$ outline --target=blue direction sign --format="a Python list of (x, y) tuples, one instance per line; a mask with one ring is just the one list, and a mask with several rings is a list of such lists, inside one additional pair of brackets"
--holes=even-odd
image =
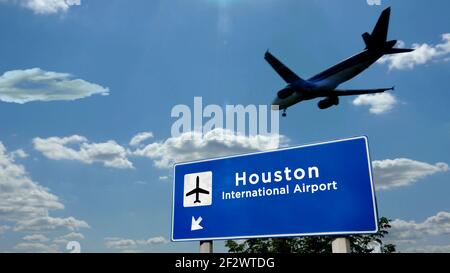
[(367, 137), (356, 137), (352, 138), (271, 151), (177, 164), (174, 167), (173, 209), (172, 216), (172, 241), (229, 239), (263, 237), (356, 234), (378, 232), (376, 204)]

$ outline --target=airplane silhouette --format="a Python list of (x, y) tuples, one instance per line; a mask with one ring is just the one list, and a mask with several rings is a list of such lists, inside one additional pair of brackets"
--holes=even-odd
[(196, 179), (196, 188), (186, 194), (186, 196), (191, 196), (189, 195), (195, 194), (195, 199), (194, 203), (201, 203), (201, 201), (199, 199), (199, 194), (201, 193), (205, 194), (209, 194), (209, 191), (203, 189), (199, 187), (199, 176), (197, 176)]
[(365, 70), (383, 56), (389, 54), (395, 54), (411, 52), (413, 49), (395, 48), (396, 40), (387, 40), (389, 21), (391, 9), (387, 8), (381, 14), (371, 34), (367, 32), (362, 35), (366, 48), (361, 52), (349, 58), (306, 80), (302, 79), (269, 52), (267, 51), (264, 58), (280, 76), (288, 83), (285, 88), (277, 92), (277, 96), (272, 103), (272, 107), (283, 111), (282, 116), (286, 116), (286, 109), (300, 102), (317, 98), (323, 98), (318, 104), (319, 109), (325, 109), (339, 104), (339, 97), (346, 96), (381, 93), (389, 90), (393, 90), (395, 87), (387, 88), (346, 90), (344, 89), (336, 89), (340, 84), (353, 78)]

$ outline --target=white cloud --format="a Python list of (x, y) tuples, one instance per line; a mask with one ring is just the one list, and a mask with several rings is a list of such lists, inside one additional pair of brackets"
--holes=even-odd
[(142, 253), (144, 252), (134, 249), (124, 249), (119, 252), (120, 253)]
[(0, 76), (0, 100), (6, 102), (20, 103), (21, 104), (33, 101), (54, 101), (58, 100), (69, 101), (88, 97), (96, 94), (105, 95), (109, 95), (109, 89), (101, 86), (97, 84), (91, 83), (81, 79), (75, 79), (69, 74), (41, 70), (40, 68), (32, 68), (34, 69), (18, 70), (9, 71)]
[(24, 241), (39, 242), (46, 242), (50, 240), (44, 235), (42, 234), (31, 234), (33, 235), (28, 235), (22, 238)]
[(133, 137), (130, 142), (130, 146), (138, 146), (140, 144), (144, 141), (148, 139), (153, 137), (153, 133), (151, 132), (142, 132)]
[(438, 236), (448, 236), (450, 233), (450, 212), (442, 211), (434, 215), (427, 218), (422, 222), (411, 221), (407, 221), (400, 219), (396, 219), (391, 222), (392, 227), (386, 239), (398, 245), (399, 249), (404, 252), (442, 252), (449, 247), (444, 245), (438, 246), (429, 244), (430, 240)]
[(153, 159), (155, 166), (161, 168), (170, 168), (176, 162), (180, 162), (237, 154), (266, 150), (277, 149), (279, 145), (287, 140), (285, 137), (276, 135), (266, 136), (264, 135), (250, 136), (237, 135), (230, 131), (221, 128), (217, 128), (202, 136), (200, 133), (194, 132), (183, 133), (178, 137), (172, 137), (165, 140), (166, 141), (152, 143), (140, 149), (136, 149), (133, 153), (134, 155), (147, 157)]
[(52, 14), (62, 12), (67, 12), (71, 6), (77, 6), (81, 5), (81, 0), (0, 0), (0, 2), (4, 2), (17, 3), (26, 8), (31, 10), (37, 14)]
[(74, 241), (73, 240), (77, 241), (84, 240), (85, 238), (83, 234), (75, 232), (71, 232), (71, 233), (61, 236), (58, 237), (53, 240), (53, 243), (60, 244), (66, 244), (70, 241)]
[[(74, 160), (89, 164), (99, 162), (108, 167), (126, 169), (133, 169), (134, 167), (127, 157), (131, 155), (152, 158), (156, 167), (163, 168), (168, 168), (175, 162), (207, 158), (266, 150), (275, 149), (280, 146), (280, 142), (284, 144), (288, 140), (284, 136), (274, 135), (265, 135), (249, 136), (237, 135), (230, 131), (221, 128), (217, 128), (203, 135), (195, 132), (189, 132), (173, 138), (169, 138), (162, 142), (154, 142), (147, 145), (141, 145), (143, 141), (153, 137), (151, 132), (140, 133), (133, 137), (129, 144), (132, 146), (139, 146), (133, 151), (129, 150), (112, 140), (102, 143), (90, 143), (84, 136), (74, 135), (66, 137), (33, 138), (34, 148), (48, 158), (55, 160)], [(160, 176), (161, 181), (169, 178), (166, 176)]]
[(24, 166), (15, 163), (13, 157), (7, 153), (6, 149), (0, 141), (0, 219), (15, 221), (22, 219), (29, 219), (38, 216), (47, 216), (49, 210), (62, 209), (64, 208), (63, 204), (59, 202), (58, 197), (50, 193), (48, 189), (41, 186), (37, 183), (31, 180), (27, 175)]
[(134, 240), (121, 238), (115, 237), (109, 237), (105, 238), (105, 244), (107, 248), (121, 249), (134, 248), (137, 244)]
[(64, 228), (72, 231), (77, 230), (81, 228), (89, 228), (89, 225), (84, 221), (76, 219), (73, 217), (61, 218), (45, 216), (43, 217), (29, 219), (18, 221), (14, 231), (41, 231), (58, 230)]
[(8, 229), (9, 231), (10, 227), (6, 225), (0, 225), (0, 234), (5, 233)]
[(161, 236), (157, 236), (159, 237), (153, 237), (143, 241), (138, 241), (139, 244), (147, 245), (151, 245), (164, 244), (168, 243), (168, 240), (165, 238)]
[(28, 155), (23, 149), (20, 149), (16, 150), (12, 152), (11, 151), (11, 156), (14, 158), (24, 158), (28, 157)]
[[(102, 143), (89, 143), (87, 139), (83, 136), (73, 135), (74, 136), (65, 137), (35, 138), (33, 140), (34, 148), (43, 153), (43, 155), (50, 159), (57, 160), (73, 160), (82, 162), (87, 164), (91, 164), (98, 161), (107, 167), (123, 169), (134, 169), (133, 165), (127, 158), (127, 150), (112, 140)], [(78, 146), (76, 149), (71, 146)]]
[(387, 112), (391, 110), (397, 103), (396, 97), (389, 93), (379, 93), (377, 94), (372, 94), (360, 95), (355, 98), (352, 103), (356, 106), (365, 106), (363, 105), (370, 106), (369, 111), (374, 114), (382, 114)]
[(162, 236), (158, 236), (156, 237), (152, 237), (148, 239), (144, 240), (139, 240), (129, 239), (117, 237), (109, 237), (105, 238), (105, 244), (107, 248), (115, 249), (128, 250), (133, 249), (133, 251), (136, 251), (135, 248), (141, 246), (146, 246), (164, 244), (168, 243), (168, 240)]
[(167, 176), (159, 176), (159, 180), (167, 180), (170, 178)]
[[(396, 69), (401, 70), (408, 69), (412, 69), (416, 66), (425, 64), (431, 61), (445, 61), (448, 57), (450, 53), (450, 33), (443, 33), (442, 36), (442, 43), (433, 46), (426, 43), (420, 44), (413, 44), (412, 47), (415, 51), (408, 53), (397, 54), (391, 55), (387, 55), (381, 58), (378, 62), (382, 64), (387, 64), (390, 70)], [(400, 41), (398, 45), (401, 47), (405, 46), (404, 42)]]
[(426, 245), (424, 246), (419, 246), (406, 248), (403, 252), (410, 253), (450, 253), (450, 245)]
[(14, 249), (18, 250), (21, 252), (30, 252), (34, 253), (38, 252), (47, 253), (55, 253), (60, 252), (58, 249), (57, 245), (47, 245), (42, 243), (34, 242), (26, 242), (24, 243), (20, 243), (15, 246)]
[(71, 233), (64, 235), (58, 238), (62, 238), (70, 240), (83, 240), (85, 238), (83, 234), (79, 233), (71, 232)]
[(410, 185), (418, 180), (430, 175), (441, 172), (445, 172), (450, 170), (449, 166), (445, 163), (439, 162), (433, 165), (428, 163), (413, 160), (405, 158), (398, 158), (396, 159), (390, 159), (373, 161), (372, 164), (374, 171), (374, 178), (377, 188), (386, 189)]
[[(72, 230), (90, 227), (85, 221), (79, 220), (73, 217), (63, 218), (57, 218), (50, 216), (50, 211), (64, 209), (64, 205), (60, 202), (58, 197), (50, 192), (50, 190), (40, 185), (29, 177), (24, 167), (16, 163), (13, 155), (7, 151), (4, 145), (0, 141), (0, 223), (6, 223), (11, 226), (11, 230), (15, 232), (22, 231), (33, 231), (46, 232), (54, 230)], [(23, 250), (34, 247), (40, 251), (44, 251), (42, 244), (37, 244), (19, 244), (16, 249)], [(7, 230), (10, 227), (1, 229)], [(29, 239), (34, 237), (25, 237)]]

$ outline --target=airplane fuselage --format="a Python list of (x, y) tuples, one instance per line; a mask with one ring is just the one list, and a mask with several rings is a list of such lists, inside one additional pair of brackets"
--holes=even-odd
[(280, 110), (286, 109), (291, 106), (299, 102), (316, 98), (322, 96), (320, 91), (330, 90), (334, 90), (341, 84), (353, 78), (365, 70), (383, 56), (384, 54), (382, 50), (367, 50), (367, 49), (343, 61), (320, 73), (312, 77), (305, 81), (303, 80), (299, 80), (293, 83), (289, 84), (282, 90), (291, 89), (295, 92), (285, 98), (280, 98), (277, 96), (272, 103), (272, 107), (276, 107)]
[(194, 203), (201, 203), (201, 201), (199, 199), (199, 193), (201, 192), (196, 192), (195, 195), (195, 199)]

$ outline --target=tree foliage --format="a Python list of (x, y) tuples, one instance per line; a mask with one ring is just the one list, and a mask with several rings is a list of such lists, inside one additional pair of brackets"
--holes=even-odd
[[(251, 239), (240, 241), (227, 240), (225, 246), (229, 248), (230, 253), (332, 253), (331, 243), (337, 237), (329, 236), (316, 236), (314, 237), (303, 237), (281, 238)], [(352, 253), (369, 253), (373, 251), (378, 244), (382, 253), (392, 253), (396, 251), (395, 245), (391, 244), (385, 244), (381, 241), (388, 233), (388, 231), (391, 227), (389, 219), (383, 217), (379, 219), (379, 230), (377, 233), (368, 235), (354, 235), (346, 237), (350, 240), (351, 248)]]

